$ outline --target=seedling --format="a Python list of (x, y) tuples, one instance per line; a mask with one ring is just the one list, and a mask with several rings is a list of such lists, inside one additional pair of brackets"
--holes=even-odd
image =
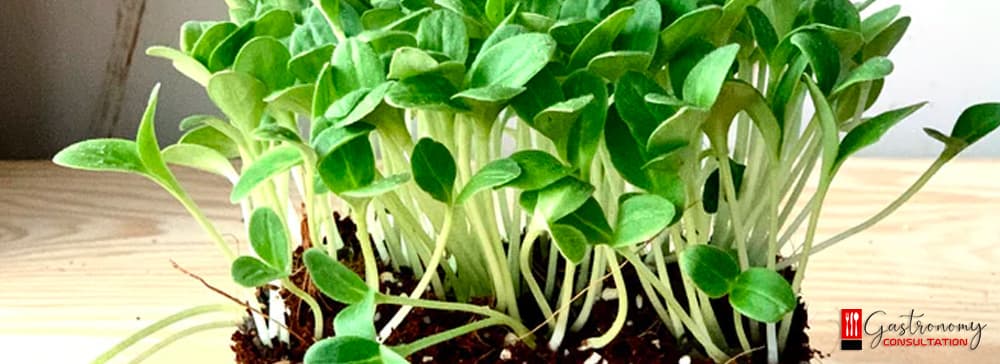
[[(616, 290), (618, 310), (610, 329), (584, 342), (584, 347), (601, 348), (617, 339), (627, 320), (630, 298), (642, 290), (667, 328), (677, 338), (690, 334), (709, 358), (722, 362), (763, 345), (774, 363), (789, 334), (791, 319), (810, 256), (879, 222), (914, 195), (944, 164), (1000, 125), (1000, 104), (979, 104), (963, 112), (950, 135), (930, 129), (927, 134), (945, 144), (942, 154), (915, 183), (883, 211), (847, 231), (817, 243), (823, 201), (842, 165), (856, 152), (872, 144), (924, 103), (867, 117), (894, 65), (887, 57), (910, 24), (897, 5), (872, 13), (846, 0), (676, 1), (440, 1), (232, 0), (229, 21), (188, 22), (182, 28), (180, 49), (152, 47), (148, 54), (171, 60), (177, 69), (205, 88), (222, 115), (199, 115), (183, 120), (181, 142), (161, 150), (152, 131), (157, 98), (155, 89), (135, 141), (116, 139), (89, 140), (70, 146), (54, 157), (57, 164), (80, 169), (136, 173), (149, 178), (171, 193), (207, 231), (231, 267), (233, 279), (246, 288), (278, 285), (302, 299), (314, 315), (313, 345), (305, 355), (305, 363), (377, 362), (396, 363), (423, 349), (485, 327), (504, 325), (531, 347), (540, 335), (554, 351), (563, 347), (567, 331), (585, 327), (608, 274)], [(229, 199), (242, 207), (253, 255), (238, 257), (176, 179), (168, 165), (192, 167), (227, 178), (234, 185)], [(400, 346), (382, 345), (413, 307), (473, 313), (480, 320)], [(318, 292), (349, 306), (335, 315), (333, 331), (323, 328), (323, 312), (316, 299), (290, 281), (295, 247), (308, 244), (302, 259)], [(364, 265), (361, 277), (333, 258), (345, 246), (331, 212), (344, 211), (355, 221)], [(418, 283), (410, 295), (390, 295), (380, 287), (380, 262), (415, 271)], [(211, 308), (184, 311), (141, 332), (99, 358), (100, 363), (162, 327)], [(540, 331), (529, 330), (521, 319), (520, 295), (529, 296), (546, 320)], [(263, 343), (289, 339), (270, 320), (254, 318)], [(709, 302), (723, 298), (732, 306), (733, 327), (722, 327)], [(405, 306), (383, 328), (375, 328), (373, 318), (377, 305)], [(800, 209), (806, 181), (818, 174), (818, 188)], [(622, 269), (626, 264), (638, 273), (640, 286), (627, 286)], [(670, 263), (680, 264), (683, 286), (671, 286)], [(540, 256), (548, 262), (543, 275), (529, 269)], [(489, 296), (492, 308), (466, 303)], [(789, 267), (796, 273), (789, 282), (780, 273)], [(738, 342), (726, 342), (726, 332), (735, 332)]]

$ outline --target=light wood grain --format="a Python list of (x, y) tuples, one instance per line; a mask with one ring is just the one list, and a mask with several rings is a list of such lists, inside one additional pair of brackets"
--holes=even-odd
[[(0, 162), (0, 347), (3, 363), (84, 363), (132, 331), (166, 315), (197, 304), (223, 302), (220, 298), (171, 268), (170, 258), (223, 288), (235, 291), (221, 256), (182, 209), (168, 195), (140, 177), (70, 171), (42, 162)], [(959, 161), (947, 167), (917, 197), (886, 221), (811, 259), (804, 287), (814, 348), (834, 354), (823, 363), (896, 362), (975, 363), (993, 362), (1000, 353), (1000, 200), (1000, 161)], [(853, 353), (837, 351), (840, 308), (858, 308), (903, 314), (914, 308), (932, 321), (979, 321), (987, 324), (979, 350), (964, 348), (882, 348)], [(860, 222), (888, 203), (920, 173), (929, 161), (863, 160), (847, 163), (828, 199), (819, 235), (827, 237)], [(228, 187), (224, 180), (184, 170), (179, 177), (208, 214), (237, 245), (242, 232), (238, 209), (226, 202)], [(222, 329), (184, 340), (149, 361), (155, 363), (222, 363), (232, 361), (227, 345), (229, 332)]]

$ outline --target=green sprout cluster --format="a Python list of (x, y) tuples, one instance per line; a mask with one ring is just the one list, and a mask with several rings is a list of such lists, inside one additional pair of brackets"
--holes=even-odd
[[(161, 149), (154, 134), (155, 90), (135, 141), (116, 139), (89, 140), (70, 146), (54, 157), (57, 164), (82, 169), (143, 174), (171, 193), (206, 230), (226, 258), (235, 281), (248, 289), (278, 284), (308, 304), (317, 324), (305, 363), (370, 362), (395, 363), (420, 350), (488, 326), (505, 325), (529, 346), (542, 336), (553, 350), (560, 348), (566, 333), (586, 326), (603, 287), (614, 285), (618, 308), (612, 327), (583, 344), (598, 349), (616, 340), (627, 319), (630, 297), (642, 292), (675, 338), (692, 337), (707, 356), (719, 362), (763, 346), (774, 363), (785, 343), (809, 256), (880, 221), (916, 193), (944, 164), (999, 125), (1000, 104), (976, 104), (960, 116), (951, 134), (928, 130), (945, 148), (927, 172), (886, 209), (851, 229), (822, 242), (815, 236), (826, 194), (844, 162), (925, 104), (869, 115), (894, 64), (887, 58), (911, 23), (895, 5), (875, 12), (846, 0), (532, 0), (228, 0), (230, 21), (194, 21), (183, 24), (179, 48), (152, 47), (147, 54), (172, 61), (175, 68), (203, 87), (222, 115), (194, 115), (179, 123), (185, 133), (178, 143)], [(172, 166), (192, 167), (227, 178), (233, 185), (230, 201), (242, 207), (253, 255), (237, 256), (173, 175)], [(399, 346), (380, 345), (413, 307), (479, 314), (481, 320)], [(325, 296), (348, 305), (326, 329), (318, 301), (292, 282), (293, 250), (307, 241), (311, 247), (302, 256), (312, 282)], [(335, 259), (344, 244), (333, 215), (335, 209), (346, 211), (356, 224), (364, 266), (362, 278)], [(409, 295), (387, 295), (380, 285), (379, 261), (391, 269), (410, 268), (420, 281)], [(141, 337), (182, 318), (219, 308), (200, 306), (136, 335), (98, 360), (110, 358)], [(521, 322), (522, 302), (548, 319), (540, 331), (531, 331)], [(710, 301), (726, 297), (733, 310), (733, 327), (722, 327)], [(377, 332), (372, 319), (378, 304), (404, 307)], [(640, 286), (626, 286), (622, 268), (629, 264), (638, 274)], [(684, 277), (673, 281), (668, 265), (677, 262)], [(491, 308), (467, 303), (482, 297), (492, 298)], [(804, 188), (813, 175), (819, 184), (810, 197)], [(267, 321), (257, 320), (258, 332), (268, 333)], [(794, 267), (791, 282), (778, 273)], [(736, 332), (737, 342), (726, 341), (725, 332)], [(264, 335), (265, 343), (289, 338)]]

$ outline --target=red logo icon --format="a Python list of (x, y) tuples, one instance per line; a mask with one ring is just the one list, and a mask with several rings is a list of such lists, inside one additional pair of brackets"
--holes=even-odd
[(841, 326), (841, 350), (861, 350), (862, 342), (861, 343), (863, 329), (862, 316), (862, 309), (842, 309), (840, 314)]

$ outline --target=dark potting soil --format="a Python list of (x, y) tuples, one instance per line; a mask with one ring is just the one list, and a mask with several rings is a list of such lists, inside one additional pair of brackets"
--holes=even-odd
[[(615, 363), (676, 363), (687, 354), (693, 363), (711, 363), (695, 340), (687, 335), (678, 340), (674, 338), (655, 312), (641, 289), (637, 275), (630, 265), (624, 265), (623, 273), (632, 298), (625, 327), (613, 342), (601, 349), (578, 350), (584, 340), (601, 334), (610, 327), (617, 313), (617, 301), (598, 300), (594, 306), (588, 322), (580, 332), (567, 332), (561, 350), (555, 353), (547, 348), (547, 339), (542, 335), (536, 335), (536, 348), (532, 349), (520, 342), (509, 343), (510, 330), (504, 326), (493, 326), (426, 349), (407, 358), (414, 363), (583, 363), (597, 354), (600, 362)], [(287, 322), (288, 328), (293, 334), (288, 345), (275, 341), (271, 348), (261, 345), (250, 319), (232, 335), (232, 349), (239, 364), (300, 363), (313, 338), (313, 317), (307, 305), (295, 296), (281, 291), (290, 312)], [(390, 345), (410, 342), (481, 319), (473, 314), (415, 308), (385, 343)], [(782, 363), (807, 363), (816, 353), (811, 348), (805, 330), (808, 326), (804, 302), (800, 302), (793, 316), (791, 335), (786, 349), (782, 354)], [(302, 264), (300, 247), (295, 253), (292, 281), (317, 298), (324, 311), (324, 337), (333, 335), (333, 318), (345, 306), (324, 296), (316, 290)], [(357, 273), (363, 273), (363, 265), (353, 222), (338, 217), (337, 222), (347, 248), (340, 251), (338, 258)], [(731, 309), (725, 299), (713, 300), (712, 306), (731, 348), (738, 346), (733, 324)], [(383, 290), (390, 294), (409, 294), (420, 279), (405, 269), (382, 283)], [(381, 327), (397, 312), (399, 306), (379, 305), (376, 314), (376, 327)], [(749, 354), (739, 356), (733, 363), (765, 363), (766, 352), (758, 350)], [(528, 328), (533, 328), (542, 323), (543, 316), (536, 311), (522, 311), (522, 318)], [(670, 265), (673, 287), (681, 287), (677, 265)], [(527, 294), (519, 299), (521, 308), (536, 308), (532, 298)], [(262, 289), (258, 292), (262, 303), (266, 303), (266, 292)], [(680, 291), (677, 298), (684, 306), (687, 300)], [(787, 269), (782, 273), (790, 280), (793, 272)], [(492, 302), (479, 300), (472, 303), (486, 305)], [(614, 287), (608, 278), (604, 287)], [(544, 267), (536, 267), (535, 272), (544, 271)], [(765, 332), (762, 324), (758, 332)]]

